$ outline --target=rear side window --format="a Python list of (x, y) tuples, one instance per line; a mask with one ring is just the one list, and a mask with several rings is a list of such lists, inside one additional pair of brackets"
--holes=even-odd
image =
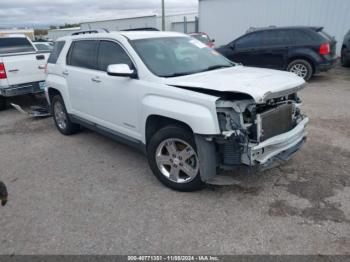
[(59, 42), (55, 42), (54, 47), (48, 59), (48, 63), (54, 64), (56, 63), (63, 48), (65, 44), (65, 42), (63, 41), (57, 41)]
[(33, 52), (37, 51), (35, 49), (27, 38), (21, 37), (10, 37), (6, 38), (0, 38), (0, 54), (16, 53), (29, 52)]
[(262, 45), (265, 46), (274, 46), (287, 45), (292, 43), (290, 39), (290, 31), (288, 30), (271, 30), (269, 31), (264, 31), (263, 34)]
[(130, 68), (133, 68), (133, 64), (131, 60), (127, 54), (122, 47), (118, 44), (114, 42), (108, 41), (101, 41), (99, 46), (98, 59), (98, 69), (102, 71), (107, 71), (107, 67), (112, 64), (125, 64), (129, 65)]
[(237, 40), (236, 43), (236, 47), (240, 49), (255, 47), (257, 47), (261, 45), (262, 37), (262, 33), (260, 32), (256, 32), (258, 33), (252, 33)]
[(94, 40), (80, 40), (82, 41), (77, 41), (73, 43), (68, 54), (67, 60), (67, 64), (73, 66), (90, 69), (97, 69), (97, 65), (96, 56), (98, 41)]
[(319, 40), (316, 34), (311, 31), (303, 30), (292, 30), (291, 34), (292, 38), (293, 44), (300, 45), (309, 44), (313, 44), (319, 42)]

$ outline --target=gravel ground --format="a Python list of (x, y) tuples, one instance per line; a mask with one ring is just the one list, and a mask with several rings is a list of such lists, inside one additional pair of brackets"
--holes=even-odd
[[(301, 94), (304, 104), (304, 110), (311, 118), (308, 142), (294, 158), (283, 166), (258, 175), (245, 170), (235, 176), (238, 185), (221, 187), (213, 185), (197, 193), (179, 193), (170, 190), (160, 184), (150, 171), (145, 157), (132, 149), (93, 132), (85, 130), (79, 134), (71, 137), (64, 137), (56, 131), (52, 119), (32, 120), (14, 110), (0, 111), (0, 179), (8, 184), (10, 196), (8, 206), (0, 209), (0, 254), (161, 254), (350, 254), (350, 69), (337, 68), (331, 72), (316, 77)], [(20, 102), (28, 99), (23, 97)]]

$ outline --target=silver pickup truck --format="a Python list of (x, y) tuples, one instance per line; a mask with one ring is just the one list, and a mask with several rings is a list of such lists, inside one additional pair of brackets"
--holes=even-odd
[(45, 71), (46, 62), (50, 54), (49, 52), (39, 52), (33, 44), (30, 39), (23, 35), (8, 35), (0, 37), (0, 110), (4, 110), (6, 107), (6, 98), (20, 95), (40, 93), (44, 91)]

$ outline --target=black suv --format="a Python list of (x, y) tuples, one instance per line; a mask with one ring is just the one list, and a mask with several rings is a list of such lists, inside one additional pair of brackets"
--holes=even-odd
[(336, 61), (336, 40), (324, 32), (322, 27), (267, 27), (269, 28), (251, 29), (244, 35), (225, 46), (219, 48), (216, 50), (232, 61), (249, 66), (263, 67), (290, 71), (294, 73), (308, 81), (313, 75), (322, 71), (327, 71), (333, 67)]
[(342, 47), (341, 56), (341, 61), (343, 66), (346, 67), (350, 67), (350, 29), (346, 35), (345, 35)]

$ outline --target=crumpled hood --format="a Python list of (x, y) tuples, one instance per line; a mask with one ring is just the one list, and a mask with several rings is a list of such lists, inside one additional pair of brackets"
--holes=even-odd
[(306, 82), (301, 78), (292, 73), (282, 71), (267, 69), (249, 67), (239, 66), (190, 75), (172, 78), (166, 78), (165, 83), (169, 85), (203, 89), (225, 92), (241, 93), (249, 95), (258, 103), (262, 103), (268, 99), (293, 93), (303, 88)]

